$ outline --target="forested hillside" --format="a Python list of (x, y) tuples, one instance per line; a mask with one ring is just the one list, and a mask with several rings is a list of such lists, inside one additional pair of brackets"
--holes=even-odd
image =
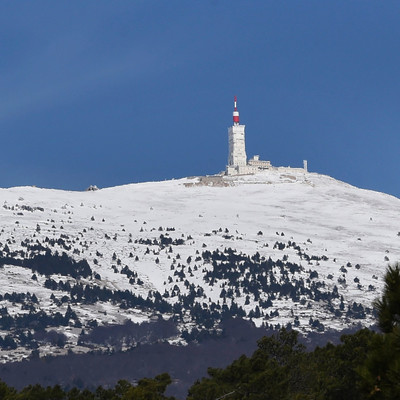
[[(372, 325), (373, 321), (371, 302), (380, 288), (385, 264), (399, 258), (400, 228), (396, 218), (400, 211), (400, 199), (379, 193), (359, 189), (325, 176), (296, 170), (271, 170), (261, 174), (233, 177), (222, 176), (190, 178), (174, 181), (144, 183), (85, 192), (69, 192), (25, 187), (0, 190), (3, 201), (0, 216), (0, 362), (14, 362), (38, 356), (99, 351), (106, 353), (129, 350), (141, 345), (165, 341), (176, 346), (223, 335), (221, 323), (232, 318), (243, 318), (266, 330), (295, 329), (304, 334)], [(142, 324), (146, 327), (169, 327), (153, 335), (132, 334)], [(112, 329), (121, 331), (119, 335), (105, 335)]]
[[(376, 333), (365, 328), (351, 335), (343, 335), (339, 345), (328, 344), (307, 352), (305, 346), (298, 342), (298, 332), (282, 329), (276, 334), (270, 337), (264, 337), (258, 341), (258, 347), (251, 357), (241, 356), (225, 369), (208, 368), (209, 377), (198, 381), (189, 389), (187, 400), (247, 399), (251, 400), (266, 399), (274, 400), (305, 399), (359, 400), (366, 399), (395, 399), (400, 397), (400, 384), (398, 379), (400, 371), (400, 289), (400, 266), (388, 267), (385, 277), (385, 286), (382, 296), (375, 301), (381, 333)], [(176, 399), (164, 393), (173, 380), (167, 372), (152, 379), (146, 378), (139, 380), (135, 385), (123, 379), (112, 388), (106, 389), (101, 386), (94, 390), (62, 389), (59, 385), (45, 388), (39, 385), (28, 386), (18, 392), (4, 383), (0, 384), (0, 397), (5, 400), (34, 399), (54, 399), (109, 400), (120, 399), (145, 400), (150, 399), (159, 400)]]
[[(359, 189), (326, 176), (298, 170), (274, 170), (259, 174), (231, 177), (227, 176), (197, 177), (161, 182), (151, 182), (83, 192), (69, 192), (28, 187), (0, 189), (3, 202), (0, 213), (0, 378), (18, 390), (29, 384), (93, 389), (97, 386), (113, 387), (119, 378), (135, 382), (167, 372), (174, 379), (167, 392), (182, 397), (195, 380), (205, 375), (207, 366), (224, 367), (242, 354), (249, 357), (256, 348), (256, 341), (282, 329), (299, 331), (299, 341), (310, 347), (310, 343), (324, 344), (344, 331), (350, 333), (375, 323), (372, 301), (382, 289), (384, 271), (387, 264), (400, 258), (399, 199), (380, 193)], [(248, 323), (248, 332), (243, 337), (242, 328)], [(230, 320), (235, 322), (237, 329), (229, 329)]]

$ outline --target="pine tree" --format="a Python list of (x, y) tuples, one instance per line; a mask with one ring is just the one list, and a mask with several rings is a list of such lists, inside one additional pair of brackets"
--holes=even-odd
[(374, 301), (374, 306), (378, 314), (378, 324), (383, 333), (389, 333), (393, 331), (393, 329), (400, 326), (400, 266), (398, 262), (394, 267), (389, 266), (385, 275), (385, 284), (382, 298)]
[(375, 336), (371, 346), (372, 349), (361, 372), (364, 379), (364, 384), (368, 390), (370, 398), (389, 399), (400, 398), (400, 384), (399, 380), (400, 372), (400, 265), (388, 266), (385, 276), (385, 284), (382, 297), (374, 301), (374, 306), (378, 314), (378, 324), (383, 333)]

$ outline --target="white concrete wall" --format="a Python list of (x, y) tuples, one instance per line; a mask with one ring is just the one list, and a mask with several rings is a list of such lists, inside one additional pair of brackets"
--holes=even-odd
[(235, 166), (233, 167), (242, 166), (247, 166), (247, 158), (245, 148), (245, 125), (234, 125), (228, 128), (229, 146), (228, 166)]

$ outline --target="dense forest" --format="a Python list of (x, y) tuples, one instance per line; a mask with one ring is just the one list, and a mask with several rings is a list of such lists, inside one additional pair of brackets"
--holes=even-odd
[[(336, 345), (329, 343), (323, 347), (317, 347), (312, 351), (306, 351), (305, 347), (298, 342), (298, 333), (294, 330), (282, 329), (272, 337), (264, 337), (258, 341), (258, 348), (251, 357), (242, 356), (224, 369), (209, 368), (208, 372), (209, 376), (198, 381), (189, 389), (187, 400), (252, 399), (296, 399), (300, 400), (317, 399), (396, 399), (400, 397), (400, 264), (388, 268), (385, 277), (385, 286), (382, 295), (374, 304), (378, 317), (378, 324), (382, 333), (377, 333), (364, 328), (353, 334), (342, 336), (340, 344)], [(0, 383), (0, 398), (9, 400), (36, 399), (97, 399), (128, 399), (147, 400), (175, 399), (165, 394), (168, 385), (172, 383), (170, 375), (166, 373), (152, 379), (146, 378), (134, 383), (120, 381), (112, 388), (99, 387), (95, 390), (79, 389), (64, 389), (57, 385), (45, 388), (39, 385), (32, 385), (18, 391), (8, 386), (4, 383)]]

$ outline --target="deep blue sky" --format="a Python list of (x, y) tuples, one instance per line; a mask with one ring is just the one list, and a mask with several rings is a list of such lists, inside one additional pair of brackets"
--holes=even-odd
[(134, 182), (215, 173), (224, 169), (227, 161), (227, 128), (232, 122), (233, 95), (237, 95), (241, 120), (246, 126), (248, 156), (259, 154), (274, 165), (302, 166), (302, 159), (307, 159), (310, 171), (327, 174), (360, 187), (386, 192), (400, 197), (400, 1), (296, 1), (178, 0), (108, 1), (5, 1), (0, 2), (0, 164), (1, 170), (0, 187), (23, 185), (80, 190), (92, 184), (104, 187)]

